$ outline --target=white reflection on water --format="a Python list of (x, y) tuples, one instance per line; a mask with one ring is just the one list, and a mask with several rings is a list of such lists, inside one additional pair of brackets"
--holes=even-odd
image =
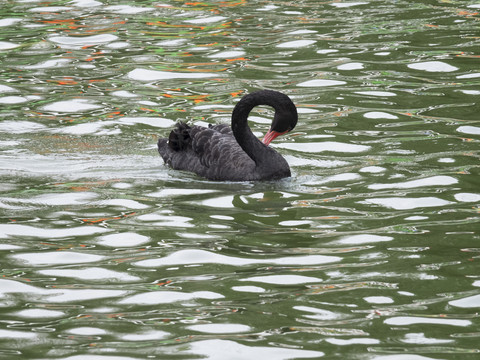
[(448, 64), (444, 62), (438, 61), (426, 61), (428, 62), (423, 62), (411, 64), (407, 65), (409, 68), (417, 70), (421, 70), (429, 72), (450, 72), (458, 70), (458, 68), (454, 66)]
[(24, 121), (20, 120), (16, 121), (11, 120), (8, 120), (0, 122), (0, 132), (6, 132), (15, 134), (19, 134), (33, 132), (45, 129), (47, 128), (45, 125), (34, 122), (28, 121)]
[(28, 225), (14, 224), (0, 224), (0, 238), (8, 238), (12, 236), (24, 236), (46, 238), (60, 238), (76, 236), (82, 236), (98, 234), (111, 231), (107, 229), (95, 226), (84, 226), (56, 229), (40, 228)]
[(73, 328), (68, 330), (67, 333), (78, 335), (85, 335), (89, 336), (100, 335), (104, 335), (108, 333), (104, 330), (99, 328), (91, 327), (79, 327), (77, 328)]
[[(124, 356), (120, 356), (98, 355), (89, 355), (83, 354), (81, 355), (77, 355), (60, 358), (56, 358), (56, 360), (141, 360), (145, 358), (137, 358)], [(41, 360), (51, 360), (51, 358), (46, 358), (48, 359), (38, 359)]]
[(81, 263), (94, 262), (99, 261), (105, 258), (104, 256), (83, 253), (70, 251), (56, 251), (52, 252), (30, 253), (25, 253), (12, 255), (12, 258), (24, 261), (30, 264), (36, 266), (41, 265), (66, 264), (76, 264)]
[(61, 311), (44, 309), (25, 309), (27, 310), (22, 310), (15, 313), (15, 315), (19, 316), (19, 317), (36, 319), (43, 318), (51, 318), (60, 317), (65, 315), (65, 313)]
[(319, 32), (315, 30), (311, 30), (303, 29), (301, 30), (296, 30), (288, 32), (287, 35), (295, 35), (308, 34), (312, 34), (317, 33)]
[(408, 316), (400, 316), (396, 317), (392, 317), (385, 320), (384, 323), (391, 325), (402, 326), (406, 325), (419, 324), (433, 324), (444, 325), (459, 326), (463, 327), (468, 326), (472, 324), (472, 322), (468, 320), (453, 319), (447, 318), (431, 318)]
[(405, 220), (413, 221), (422, 220), (428, 219), (428, 217), (426, 216), (408, 216), (410, 217), (406, 217)]
[(39, 195), (29, 198), (0, 198), (3, 201), (26, 204), (46, 205), (50, 206), (69, 205), (78, 205), (87, 203), (98, 196), (98, 195), (92, 192), (73, 192), (69, 193), (59, 193), (45, 194)]
[(370, 338), (358, 338), (344, 339), (332, 338), (328, 338), (324, 340), (331, 344), (343, 346), (345, 345), (364, 344), (379, 344), (380, 342), (379, 340)]
[(316, 53), (319, 54), (327, 54), (339, 52), (339, 50), (335, 49), (320, 49), (322, 50), (317, 50)]
[(118, 120), (119, 123), (128, 125), (141, 124), (147, 125), (160, 128), (168, 128), (172, 126), (176, 123), (172, 120), (159, 117), (155, 117), (151, 116), (152, 117), (123, 117), (119, 119)]
[(267, 5), (266, 5), (262, 8), (255, 9), (258, 11), (269, 11), (273, 10), (278, 9), (278, 6), (271, 4)]
[(457, 131), (463, 133), (474, 135), (480, 135), (480, 127), (472, 126), (461, 126), (457, 128)]
[(306, 47), (315, 43), (317, 42), (314, 40), (295, 40), (293, 41), (286, 42), (276, 45), (279, 48), (295, 48)]
[(40, 293), (43, 291), (42, 290), (30, 285), (28, 285), (18, 281), (4, 279), (0, 279), (0, 295), (3, 297), (4, 294), (11, 293)]
[(111, 49), (122, 49), (127, 48), (131, 46), (128, 42), (117, 41), (115, 42), (110, 43), (106, 45), (104, 46)]
[(464, 202), (476, 202), (480, 201), (480, 194), (470, 193), (458, 193), (454, 195), (454, 197), (457, 201)]
[(403, 198), (399, 197), (388, 197), (384, 198), (376, 198), (368, 199), (364, 201), (360, 201), (359, 203), (372, 204), (379, 205), (391, 208), (398, 210), (403, 210), (420, 208), (427, 207), (435, 207), (448, 205), (454, 203), (452, 202), (434, 197)]
[(218, 323), (214, 324), (204, 324), (192, 325), (187, 327), (188, 329), (200, 332), (212, 334), (219, 334), (236, 333), (247, 332), (253, 330), (249, 326), (241, 324), (227, 324)]
[[(81, 153), (77, 155), (63, 156), (60, 154), (44, 155), (32, 154), (27, 157), (9, 156), (0, 157), (0, 170), (5, 169), (11, 169), (12, 171), (25, 172), (31, 177), (42, 176), (49, 174), (55, 176), (62, 176), (62, 180), (69, 179), (79, 180), (78, 175), (81, 174), (83, 179), (89, 177), (96, 180), (103, 179), (112, 179), (113, 174), (124, 177), (127, 171), (131, 179), (142, 177), (149, 177), (154, 180), (164, 176), (156, 166), (152, 166), (152, 156), (130, 155), (126, 156), (97, 155), (94, 160), (86, 159)], [(156, 156), (154, 159), (158, 160)]]
[(0, 250), (13, 250), (20, 249), (23, 247), (19, 246), (10, 244), (0, 244)]
[(288, 163), (292, 166), (312, 166), (322, 168), (332, 168), (344, 166), (349, 164), (348, 162), (339, 160), (327, 160), (311, 159), (303, 157), (297, 157), (289, 155), (284, 156)]
[(387, 170), (383, 167), (377, 166), (369, 166), (359, 169), (359, 172), (362, 172), (376, 174), (386, 171)]
[(455, 77), (458, 79), (467, 79), (476, 78), (480, 77), (480, 72), (474, 72), (472, 73), (465, 74), (463, 75), (459, 75)]
[[(124, 296), (128, 292), (119, 290), (109, 290), (87, 289), (50, 289), (52, 288), (44, 289), (40, 288), (22, 283), (22, 282), (12, 280), (0, 279), (0, 298), (4, 296), (4, 294), (18, 294), (16, 293), (28, 294), (31, 301), (65, 302), (79, 302), (85, 300), (102, 299), (104, 298)], [(33, 295), (37, 295), (38, 299), (34, 299)]]
[(18, 331), (12, 330), (8, 330), (0, 329), (0, 338), (3, 339), (30, 339), (35, 338), (39, 335), (35, 334), (37, 333)]
[(178, 251), (159, 259), (153, 259), (143, 260), (135, 263), (135, 265), (146, 267), (155, 267), (175, 265), (200, 264), (206, 264), (210, 263), (240, 266), (254, 264), (266, 264), (289, 265), (305, 265), (324, 264), (339, 261), (343, 258), (336, 256), (310, 255), (304, 256), (295, 256), (267, 259), (241, 258), (217, 254), (203, 250), (195, 250), (182, 250)]
[(219, 74), (202, 72), (201, 73), (183, 72), (164, 71), (152, 70), (138, 68), (131, 71), (126, 75), (131, 79), (141, 81), (147, 81), (147, 82), (160, 80), (171, 79), (183, 79), (204, 78), (219, 77)]
[(9, 86), (0, 84), (0, 93), (7, 92), (17, 92), (19, 91)]
[(135, 333), (127, 334), (121, 336), (122, 340), (129, 341), (140, 341), (157, 340), (162, 339), (170, 335), (170, 333), (163, 331), (159, 331), (151, 330), (153, 331), (148, 331), (139, 333)]
[(16, 146), (20, 145), (20, 142), (14, 141), (6, 141), (0, 140), (0, 147), (5, 148)]
[(118, 122), (122, 124), (132, 125), (137, 124), (142, 124), (160, 128), (168, 128), (174, 125), (174, 121), (169, 119), (158, 117), (123, 117), (118, 119)]
[(290, 227), (303, 225), (307, 225), (312, 223), (312, 221), (308, 220), (286, 220), (288, 221), (283, 221), (279, 222), (279, 225), (282, 226)]
[(153, 214), (148, 214), (137, 216), (137, 220), (148, 222), (151, 222), (151, 225), (155, 225), (165, 227), (176, 227), (189, 228), (194, 227), (194, 224), (190, 223), (193, 219), (188, 217), (181, 216), (165, 215), (156, 214), (152, 213)]
[(303, 276), (299, 275), (267, 275), (265, 276), (256, 276), (247, 278), (239, 279), (239, 281), (248, 281), (264, 283), (270, 284), (287, 285), (303, 284), (310, 283), (314, 283), (323, 281), (322, 279), (314, 277)]
[(399, 118), (395, 115), (389, 113), (377, 111), (371, 111), (373, 112), (368, 112), (363, 115), (365, 118), (374, 119), (397, 119)]
[(195, 24), (207, 24), (222, 21), (228, 18), (221, 16), (212, 16), (210, 17), (205, 17), (201, 18), (201, 17), (194, 19), (189, 20), (185, 20), (186, 23)]
[(240, 292), (261, 293), (262, 293), (266, 291), (264, 288), (256, 286), (234, 286), (233, 285), (232, 290)]
[(444, 339), (429, 338), (425, 337), (424, 333), (406, 333), (404, 339), (401, 339), (402, 342), (412, 344), (434, 344), (449, 343), (454, 342), (454, 340)]
[(311, 185), (317, 185), (329, 183), (337, 183), (343, 181), (349, 181), (361, 179), (361, 175), (354, 173), (342, 173), (344, 174), (339, 174), (326, 177), (319, 180), (307, 182), (304, 184)]
[(434, 358), (423, 356), (411, 354), (401, 354), (397, 355), (386, 355), (376, 356), (371, 359), (374, 360), (441, 360), (441, 358), (437, 358), (437, 357)]
[(145, 209), (150, 207), (137, 201), (128, 199), (107, 199), (109, 200), (104, 200), (96, 202), (99, 206), (109, 206), (120, 207), (130, 209)]
[(392, 97), (397, 95), (396, 93), (385, 91), (376, 91), (372, 90), (370, 91), (360, 91), (354, 92), (357, 94), (370, 96), (387, 97)]
[(92, 134), (99, 135), (113, 135), (121, 132), (117, 129), (110, 131), (105, 130), (99, 131), (104, 127), (115, 123), (112, 121), (105, 121), (103, 122), (96, 122), (77, 124), (70, 126), (54, 130), (54, 132), (59, 133), (65, 134), (80, 135)]
[(104, 4), (100, 2), (95, 0), (74, 0), (69, 3), (73, 5), (73, 6), (82, 7), (88, 7), (88, 8), (97, 6), (102, 5)]
[(325, 141), (325, 142), (291, 143), (281, 143), (275, 146), (277, 147), (303, 152), (312, 153), (316, 153), (328, 151), (334, 152), (347, 153), (352, 153), (363, 152), (369, 150), (371, 146), (364, 145), (352, 144), (330, 141)]
[(136, 94), (125, 90), (120, 90), (118, 91), (114, 91), (110, 93), (112, 96), (116, 96), (124, 98), (134, 98), (140, 96)]
[(67, 59), (52, 59), (54, 60), (49, 60), (38, 63), (34, 65), (30, 65), (22, 66), (22, 68), (27, 69), (41, 69), (50, 68), (61, 67), (66, 64), (70, 63), (73, 60)]
[(389, 236), (383, 236), (371, 234), (357, 234), (359, 235), (354, 235), (343, 237), (340, 239), (333, 242), (333, 243), (337, 244), (348, 245), (356, 245), (368, 243), (372, 243), (390, 241), (394, 239), (393, 237)]
[(151, 12), (155, 9), (154, 8), (146, 7), (139, 7), (128, 5), (111, 5), (113, 6), (108, 6), (103, 9), (114, 13), (123, 14), (135, 14), (145, 12)]
[(168, 188), (155, 192), (146, 194), (146, 195), (154, 197), (158, 197), (179, 196), (186, 195), (201, 194), (212, 193), (217, 191), (218, 190), (202, 189), (194, 189), (174, 188)]
[(222, 236), (209, 234), (204, 233), (184, 232), (176, 232), (176, 236), (177, 235), (183, 238), (190, 239), (197, 239), (195, 240), (202, 239), (218, 239)]
[(20, 46), (20, 44), (18, 44), (10, 42), (4, 41), (0, 41), (0, 50), (8, 50), (13, 49)]
[(10, 96), (0, 97), (0, 104), (18, 104), (27, 102), (31, 100), (37, 100), (41, 99), (41, 97), (33, 95), (29, 96), (24, 96), (26, 97), (20, 96)]
[(132, 187), (133, 185), (129, 183), (123, 182), (117, 182), (113, 184), (112, 183), (112, 188), (121, 189), (127, 189)]
[(180, 38), (178, 39), (164, 40), (156, 43), (153, 45), (158, 46), (171, 46), (173, 47), (181, 45), (187, 42), (187, 39)]
[(361, 5), (368, 4), (368, 2), (338, 2), (334, 3), (331, 3), (328, 5), (339, 8), (344, 8), (356, 6)]
[(232, 208), (234, 207), (233, 203), (234, 197), (233, 195), (228, 195), (230, 196), (225, 196), (213, 198), (208, 199), (200, 202), (201, 205), (218, 208)]
[(90, 122), (77, 124), (57, 129), (51, 130), (56, 133), (79, 135), (93, 134), (96, 135), (113, 135), (121, 133), (123, 131), (117, 128), (109, 129), (104, 129), (104, 128), (116, 125), (128, 125), (143, 124), (154, 127), (161, 128), (166, 128), (170, 127), (175, 123), (171, 120), (158, 117), (125, 117), (114, 120)]
[(311, 319), (320, 320), (332, 320), (340, 318), (342, 316), (338, 313), (314, 307), (308, 306), (294, 306), (293, 309), (304, 312), (308, 312), (314, 315), (303, 315), (303, 317)]
[(384, 296), (371, 296), (367, 297), (362, 298), (367, 302), (373, 304), (389, 304), (394, 302), (394, 300), (392, 298)]
[(10, 26), (16, 24), (14, 23), (20, 22), (23, 20), (19, 18), (3, 18), (5, 19), (0, 19), (0, 27)]
[(462, 93), (468, 95), (480, 95), (480, 91), (476, 90), (458, 90)]
[(466, 297), (465, 298), (457, 300), (450, 301), (449, 304), (456, 307), (465, 308), (480, 308), (480, 295), (476, 295), (472, 296)]
[(55, 269), (39, 270), (38, 273), (49, 276), (60, 277), (77, 278), (83, 280), (108, 280), (123, 281), (127, 282), (140, 280), (140, 278), (136, 276), (129, 275), (129, 274), (106, 269), (98, 267), (90, 267), (92, 268), (76, 269)]
[(186, 301), (198, 299), (216, 299), (225, 298), (221, 294), (209, 291), (198, 291), (190, 293), (175, 291), (155, 291), (149, 292), (136, 294), (125, 298), (119, 301), (120, 304), (129, 304), (148, 305), (152, 305), (170, 303), (181, 301)]
[(333, 80), (319, 79), (316, 79), (312, 80), (308, 80), (297, 84), (297, 86), (302, 87), (325, 87), (330, 86), (345, 85), (346, 83), (345, 81)]
[(212, 58), (214, 58), (223, 59), (239, 57), (245, 55), (245, 51), (235, 50), (233, 51), (223, 51), (212, 54), (207, 57)]
[(344, 70), (348, 71), (353, 70), (357, 70), (364, 69), (364, 65), (363, 63), (355, 62), (350, 62), (352, 63), (348, 63), (337, 66), (337, 69), (340, 70)]
[(404, 189), (420, 187), (425, 186), (431, 186), (450, 185), (458, 183), (458, 180), (450, 176), (434, 176), (430, 177), (421, 179), (398, 183), (384, 184), (372, 184), (367, 187), (370, 189), (378, 190), (381, 189), (390, 189), (388, 188), (397, 189)]
[(242, 359), (258, 359), (281, 360), (307, 358), (315, 358), (322, 357), (325, 353), (318, 351), (272, 347), (248, 346), (229, 340), (212, 339), (194, 342), (189, 344), (189, 349), (185, 351), (185, 345), (182, 346), (182, 349), (178, 348), (175, 349), (175, 354), (194, 354), (194, 357), (203, 356), (211, 360)]
[(47, 296), (47, 301), (52, 302), (72, 302), (77, 303), (82, 301), (100, 299), (108, 298), (113, 297), (121, 297), (127, 294), (127, 291), (115, 290), (107, 290), (89, 289), (81, 290), (60, 289), (56, 290), (49, 290), (48, 292), (44, 292)]
[(73, 113), (86, 111), (98, 109), (102, 107), (101, 105), (98, 105), (93, 101), (86, 99), (70, 99), (72, 100), (67, 100), (55, 102), (44, 106), (41, 110), (53, 112)]
[(29, 9), (29, 11), (34, 12), (39, 12), (43, 13), (52, 12), (64, 12), (72, 9), (72, 7), (62, 6), (48, 6), (44, 7), (37, 7)]
[(71, 46), (76, 47), (89, 46), (102, 44), (114, 41), (119, 38), (115, 35), (111, 34), (99, 34), (101, 35), (81, 36), (53, 36), (49, 38), (49, 40), (59, 45), (67, 47)]
[(132, 232), (125, 232), (123, 233), (111, 234), (102, 236), (98, 238), (97, 243), (98, 243), (104, 246), (115, 247), (127, 247), (138, 246), (142, 244), (146, 243), (150, 241), (149, 237)]

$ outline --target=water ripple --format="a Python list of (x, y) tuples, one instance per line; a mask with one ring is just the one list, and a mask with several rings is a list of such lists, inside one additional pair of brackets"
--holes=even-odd
[[(478, 353), (478, 217), (480, 198), (478, 187), (478, 86), (478, 4), (453, 1), (355, 1), (249, 2), (241, 0), (214, 2), (76, 0), (67, 2), (7, 2), (2, 5), (0, 51), (0, 226), (2, 275), (0, 286), (2, 355), (51, 359), (127, 359), (189, 357), (228, 358), (291, 358), (452, 359)], [(196, 124), (228, 123), (234, 106), (241, 96), (260, 88), (278, 89), (292, 97), (300, 115), (296, 129), (273, 144), (291, 165), (293, 178), (273, 183), (212, 183), (189, 173), (170, 170), (161, 163), (155, 144), (178, 120)], [(259, 138), (266, 131), (273, 115), (271, 108), (263, 107), (252, 110), (250, 125)]]

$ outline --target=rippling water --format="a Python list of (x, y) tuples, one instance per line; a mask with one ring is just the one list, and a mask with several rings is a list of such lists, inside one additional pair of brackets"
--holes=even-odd
[[(376, 1), (213, 1), (207, 2), (78, 0), (45, 2), (3, 1), (0, 11), (0, 264), (0, 355), (10, 359), (297, 359), (301, 358), (403, 360), (478, 358), (480, 333), (479, 160), (480, 37), (478, 0)], [(293, 168), (293, 177), (275, 183), (216, 183), (164, 167), (156, 151), (156, 138), (165, 135), (178, 119), (202, 124), (228, 122), (233, 105), (244, 94), (264, 87), (286, 92), (298, 106), (300, 121), (294, 132), (274, 142)], [(268, 107), (253, 111), (250, 124), (258, 136), (265, 132), (273, 114)]]

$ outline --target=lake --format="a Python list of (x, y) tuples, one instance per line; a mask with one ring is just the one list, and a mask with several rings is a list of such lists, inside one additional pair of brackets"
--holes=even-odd
[[(393, 360), (478, 359), (480, 335), (480, 144), (480, 2), (451, 0), (399, 1), (209, 1), (7, 0), (0, 7), (0, 272), (0, 357), (11, 359), (115, 360), (146, 359), (356, 359)], [(216, 182), (166, 167), (155, 148), (158, 137), (166, 137), (177, 120), (199, 125), (229, 123), (232, 109), (243, 95), (261, 89), (274, 89), (290, 96), (300, 113), (297, 128), (271, 143), (286, 159), (292, 170), (292, 178), (269, 182)], [(259, 138), (267, 131), (274, 112), (270, 107), (257, 107), (250, 115), (250, 127)]]

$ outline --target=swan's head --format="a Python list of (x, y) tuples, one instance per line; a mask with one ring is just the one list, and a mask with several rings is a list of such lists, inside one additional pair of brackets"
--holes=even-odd
[(274, 117), (270, 130), (266, 134), (262, 141), (265, 145), (269, 145), (275, 138), (279, 136), (287, 133), (295, 128), (298, 120), (298, 116), (295, 105), (290, 101), (288, 102), (284, 108), (277, 108)]

